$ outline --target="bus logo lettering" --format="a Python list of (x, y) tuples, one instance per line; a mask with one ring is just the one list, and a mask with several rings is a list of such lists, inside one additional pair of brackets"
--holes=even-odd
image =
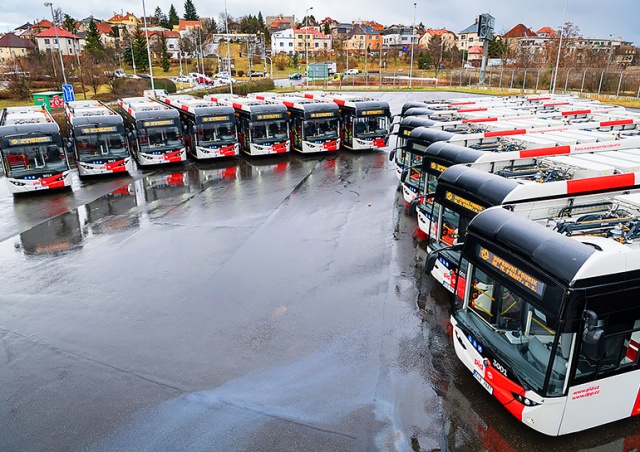
[(431, 169), (432, 169), (440, 173), (444, 172), (447, 168), (446, 166), (438, 164), (434, 162), (431, 162)]
[(19, 139), (11, 139), (10, 142), (11, 145), (32, 144), (43, 143), (50, 142), (52, 137), (46, 136), (42, 137), (25, 138)]
[(367, 111), (363, 111), (362, 114), (363, 116), (372, 115), (378, 115), (383, 114), (383, 110), (371, 110)]
[(322, 113), (313, 113), (311, 114), (311, 118), (329, 117), (333, 116), (333, 113), (331, 112), (326, 112)]
[(162, 126), (165, 125), (172, 125), (174, 121), (170, 120), (161, 120), (159, 121), (145, 121), (144, 123), (144, 127)]
[(257, 119), (259, 120), (268, 119), (279, 119), (281, 118), (281, 114), (267, 114), (263, 115), (258, 115)]
[(480, 246), (478, 252), (478, 257), (503, 274), (520, 285), (522, 287), (526, 288), (540, 297), (542, 297), (546, 285), (495, 254)]
[(461, 197), (450, 192), (446, 192), (446, 199), (452, 202), (457, 205), (477, 214), (481, 212), (485, 209), (478, 204)]
[(409, 136), (411, 132), (410, 130), (404, 130), (403, 133), (404, 135)]
[(114, 132), (116, 131), (116, 127), (99, 127), (97, 128), (86, 128), (82, 129), (82, 133), (86, 134), (95, 133)]
[(222, 121), (227, 120), (227, 116), (215, 116), (213, 117), (204, 117), (202, 118), (203, 122)]

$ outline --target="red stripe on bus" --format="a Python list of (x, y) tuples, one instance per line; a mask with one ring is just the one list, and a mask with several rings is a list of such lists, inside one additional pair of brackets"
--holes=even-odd
[(182, 110), (187, 111), (189, 110), (189, 107), (185, 105), (182, 105), (181, 108)]
[(601, 122), (598, 124), (602, 127), (612, 126), (623, 125), (634, 124), (634, 120), (632, 119), (620, 119), (622, 120), (606, 121)]
[(493, 394), (505, 407), (509, 412), (522, 422), (522, 414), (524, 409), (524, 405), (516, 400), (513, 395), (513, 393), (524, 396), (525, 391), (524, 388), (509, 379), (489, 363), (486, 359), (484, 365), (486, 366), (484, 374), (484, 377), (487, 383), (494, 389)]
[(527, 99), (528, 102), (537, 101), (545, 100), (549, 100), (552, 98), (550, 97), (532, 97)]
[(456, 110), (460, 113), (474, 112), (481, 111), (486, 111), (489, 109), (487, 108), (473, 108), (471, 109), (464, 109)]
[(496, 117), (487, 117), (487, 118), (467, 119), (463, 119), (462, 122), (463, 124), (472, 123), (485, 122), (489, 122), (498, 121), (498, 118)]
[(500, 136), (518, 135), (522, 134), (526, 134), (526, 129), (516, 129), (512, 130), (500, 131), (485, 132), (483, 136), (486, 138)]
[(465, 102), (451, 102), (450, 104), (451, 106), (462, 105), (469, 105), (476, 104), (476, 102), (471, 101), (467, 101)]
[(337, 105), (343, 106), (345, 105), (345, 101), (343, 100), (337, 99), (333, 99), (334, 103), (339, 104)]
[(634, 416), (640, 414), (640, 391), (639, 389), (638, 394), (632, 411), (631, 416)]
[(566, 102), (566, 101), (564, 102), (555, 102), (543, 104), (543, 107), (559, 106), (564, 105), (570, 105), (570, 102)]
[(562, 116), (578, 115), (582, 115), (591, 113), (591, 110), (589, 109), (585, 109), (583, 110), (579, 110), (562, 112), (561, 115)]
[(565, 146), (560, 146), (540, 148), (531, 149), (520, 151), (520, 158), (526, 158), (547, 156), (551, 155), (570, 154), (571, 152), (571, 145), (563, 145)]
[(308, 94), (306, 93), (302, 96), (305, 98), (312, 99), (315, 97), (311, 94)]
[(573, 194), (593, 191), (628, 187), (636, 185), (635, 177), (635, 173), (625, 173), (622, 174), (594, 177), (572, 180), (567, 181), (567, 194)]
[(243, 105), (238, 103), (232, 103), (233, 108), (241, 110), (243, 109)]
[(283, 101), (283, 104), (289, 108), (293, 108), (295, 104), (293, 102), (287, 101)]

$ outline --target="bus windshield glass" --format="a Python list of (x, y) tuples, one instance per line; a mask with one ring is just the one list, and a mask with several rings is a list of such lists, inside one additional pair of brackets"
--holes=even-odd
[[(564, 394), (569, 364), (568, 360), (575, 335), (571, 333), (557, 334), (555, 327), (558, 323), (558, 319), (541, 310), (539, 302), (542, 298), (557, 298), (556, 304), (560, 304), (563, 291), (559, 286), (542, 281), (522, 270), (480, 245), (475, 246), (475, 259), (489, 267), (474, 266), (469, 278), (468, 298), (465, 309), (460, 309), (460, 298), (454, 315), (457, 321), (486, 348), (490, 344), (497, 357), (516, 374), (520, 383), (542, 395), (556, 396)], [(545, 377), (550, 366), (551, 376), (545, 391)], [(496, 278), (492, 274), (501, 275)]]
[(182, 139), (180, 129), (175, 120), (157, 120), (155, 121), (142, 121), (141, 127), (139, 127), (139, 140), (142, 152), (146, 152), (165, 151), (176, 150), (183, 147)]
[(435, 248), (440, 248), (453, 245), (464, 242), (467, 230), (470, 220), (468, 216), (457, 212), (448, 207), (444, 207), (442, 210), (442, 223), (440, 233), (440, 244)]
[(310, 119), (305, 121), (305, 139), (312, 141), (315, 140), (321, 140), (319, 141), (338, 139), (338, 134), (339, 124), (337, 118), (324, 118), (320, 119)]
[(223, 144), (235, 142), (237, 138), (234, 122), (228, 121), (226, 122), (204, 123), (198, 125), (198, 144), (204, 146), (218, 144)]
[(9, 172), (8, 176), (18, 177), (32, 174), (55, 173), (59, 173), (69, 169), (62, 145), (60, 136), (47, 136), (31, 136), (13, 137), (7, 138), (7, 146), (2, 145), (2, 152)]
[(287, 120), (272, 120), (257, 122), (251, 124), (251, 135), (252, 139), (255, 143), (262, 144), (277, 142), (281, 142), (287, 140), (289, 135)]
[(88, 129), (90, 133), (83, 133), (83, 128), (78, 128), (74, 135), (78, 153), (79, 161), (91, 161), (97, 158), (103, 159), (114, 158), (126, 158), (128, 154), (124, 138), (123, 131), (118, 131), (116, 126), (101, 128), (106, 130), (102, 131)]
[(386, 116), (372, 116), (368, 117), (359, 117), (355, 118), (354, 124), (355, 136), (358, 138), (370, 138), (384, 136), (387, 134), (389, 127), (389, 118)]

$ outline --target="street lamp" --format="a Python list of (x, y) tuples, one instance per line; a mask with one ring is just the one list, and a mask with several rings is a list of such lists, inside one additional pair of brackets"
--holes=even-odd
[(551, 93), (552, 95), (555, 93), (556, 83), (559, 66), (561, 51), (562, 40), (563, 40), (564, 25), (566, 21), (566, 11), (567, 13), (568, 0), (565, 0), (565, 5), (563, 19), (560, 31), (560, 37), (555, 71), (553, 81), (553, 85)]
[(53, 10), (53, 4), (50, 2), (45, 2), (44, 5), (46, 7), (50, 7), (51, 11), (52, 18), (57, 44), (61, 67), (64, 82), (65, 86), (67, 83), (64, 65), (61, 50), (60, 42), (58, 34), (57, 27), (55, 22), (55, 18)]
[(412, 86), (412, 76), (413, 66), (414, 44), (415, 23), (416, 17), (416, 7), (417, 3), (414, 3), (414, 17), (411, 34), (410, 39), (411, 37), (411, 49), (410, 66), (409, 87), (410, 89)]
[(152, 61), (150, 53), (149, 39), (147, 23), (146, 18), (146, 11), (145, 4), (144, 0), (142, 0), (143, 10), (143, 20), (145, 28), (145, 34), (146, 38), (147, 50), (149, 66), (151, 85), (151, 87), (155, 98), (155, 91), (153, 73), (152, 65)]
[(309, 7), (305, 12), (305, 50), (306, 72), (306, 85), (308, 89), (309, 83), (309, 77), (308, 50), (308, 12), (313, 9), (313, 7)]
[(225, 24), (227, 44), (227, 69), (229, 77), (229, 82), (230, 94), (233, 95), (233, 81), (231, 69), (230, 45), (230, 41), (228, 25), (228, 21), (227, 4), (225, 0), (224, 4), (225, 6)]

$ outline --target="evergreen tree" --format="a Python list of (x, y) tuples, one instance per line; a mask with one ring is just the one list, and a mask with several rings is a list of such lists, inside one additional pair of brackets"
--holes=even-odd
[(199, 19), (199, 17), (196, 11), (195, 5), (194, 5), (192, 0), (185, 0), (184, 7), (185, 9), (184, 20), (191, 21), (195, 21)]
[(331, 30), (329, 22), (325, 22), (325, 23), (323, 27), (323, 32), (325, 35), (329, 35), (331, 34)]
[(263, 17), (261, 13), (261, 11), (259, 11), (257, 19), (258, 23), (260, 29), (264, 29), (265, 27), (265, 23)]
[(154, 16), (156, 19), (156, 23), (160, 26), (164, 28), (171, 28), (169, 25), (169, 20), (166, 15), (162, 12), (161, 8), (159, 6), (155, 8)]
[(66, 14), (64, 14), (64, 19), (61, 27), (68, 31), (75, 34), (77, 32), (76, 21), (70, 15)]
[(170, 68), (170, 63), (167, 48), (167, 44), (166, 39), (163, 32), (162, 32), (160, 41), (161, 47), (161, 64), (164, 72), (168, 72)]
[(83, 52), (91, 56), (96, 63), (101, 61), (104, 57), (105, 49), (103, 44), (100, 39), (100, 35), (96, 25), (91, 17), (88, 29), (85, 39), (85, 45), (83, 49)]
[(171, 8), (170, 6), (168, 21), (170, 26), (167, 28), (171, 28), (175, 25), (178, 25), (180, 20), (175, 8), (173, 4), (171, 4)]
[(132, 38), (133, 38), (133, 49), (132, 49), (135, 59), (137, 69), (143, 71), (149, 69), (147, 48), (145, 35), (142, 31), (140, 25), (138, 24)]

